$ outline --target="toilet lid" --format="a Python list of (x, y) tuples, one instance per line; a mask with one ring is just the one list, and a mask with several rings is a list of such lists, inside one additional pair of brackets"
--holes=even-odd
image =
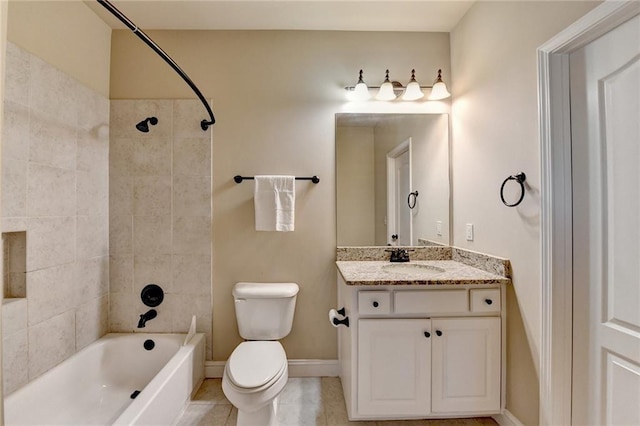
[(227, 371), (231, 380), (239, 387), (246, 388), (255, 388), (265, 384), (281, 373), (287, 361), (285, 352), (281, 344), (277, 341), (252, 341), (241, 343), (233, 352), (228, 361)]

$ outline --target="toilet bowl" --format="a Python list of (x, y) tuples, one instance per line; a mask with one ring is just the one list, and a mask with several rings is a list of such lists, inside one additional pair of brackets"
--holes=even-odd
[(282, 345), (276, 341), (251, 341), (241, 343), (233, 352), (225, 366), (222, 383), (223, 392), (227, 398), (238, 410), (237, 426), (254, 425), (275, 425), (277, 413), (277, 398), (286, 385), (288, 378), (288, 369), (286, 355)]
[(288, 378), (288, 364), (285, 350), (278, 340), (289, 334), (292, 325), (298, 286), (294, 283), (237, 283), (234, 287), (233, 293), (239, 332), (246, 341), (239, 344), (231, 354), (225, 366), (222, 382), (222, 389), (227, 398), (238, 410), (237, 426), (277, 426), (277, 409), (278, 397), (286, 385)]

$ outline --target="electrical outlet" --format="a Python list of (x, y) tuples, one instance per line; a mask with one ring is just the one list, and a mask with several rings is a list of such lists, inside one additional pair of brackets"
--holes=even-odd
[(443, 235), (442, 226), (442, 221), (437, 221), (436, 224), (436, 232), (438, 236), (442, 236)]
[(474, 239), (474, 228), (473, 224), (469, 223), (467, 224), (466, 225), (466, 240), (469, 241), (473, 241)]

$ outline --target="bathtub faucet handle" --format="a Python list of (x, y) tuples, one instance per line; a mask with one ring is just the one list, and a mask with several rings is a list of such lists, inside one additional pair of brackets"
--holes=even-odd
[(154, 319), (157, 315), (157, 311), (155, 309), (151, 309), (145, 313), (140, 315), (140, 319), (137, 327), (140, 328), (144, 328), (146, 324), (147, 321)]

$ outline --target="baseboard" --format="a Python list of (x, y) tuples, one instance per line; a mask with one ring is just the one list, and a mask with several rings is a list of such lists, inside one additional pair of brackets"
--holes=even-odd
[(511, 413), (507, 410), (503, 410), (505, 411), (501, 414), (491, 416), (500, 426), (524, 426), (522, 422), (521, 422)]
[[(289, 377), (334, 377), (338, 376), (338, 360), (322, 360), (292, 359), (288, 361)], [(205, 361), (205, 378), (221, 378), (224, 371), (225, 361)]]

